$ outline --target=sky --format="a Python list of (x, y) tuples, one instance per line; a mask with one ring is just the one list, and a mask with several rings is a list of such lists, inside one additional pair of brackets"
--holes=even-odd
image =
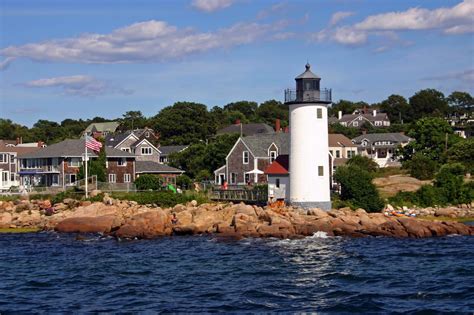
[(178, 101), (191, 101), (206, 104), (210, 108), (241, 100), (262, 102), (271, 99), (283, 101), (284, 88), (294, 87), (294, 78), (304, 71), (304, 65), (309, 61), (312, 71), (322, 78), (321, 86), (332, 89), (333, 100), (346, 99), (353, 101), (380, 102), (393, 93), (409, 97), (422, 88), (436, 88), (447, 95), (456, 90), (474, 93), (474, 0), (312, 0), (169, 0), (165, 1), (155, 0), (0, 0), (0, 116), (31, 127), (40, 118), (60, 122), (66, 118), (85, 119), (97, 116), (113, 119), (128, 111), (139, 110), (146, 116), (156, 115), (162, 108)]

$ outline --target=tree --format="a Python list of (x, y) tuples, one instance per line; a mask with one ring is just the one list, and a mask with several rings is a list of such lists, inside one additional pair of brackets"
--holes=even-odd
[(470, 94), (466, 92), (454, 91), (448, 96), (447, 100), (450, 106), (454, 108), (455, 111), (458, 111), (462, 113), (468, 112), (472, 112), (474, 109), (474, 99)]
[(342, 125), (338, 123), (334, 123), (329, 125), (329, 133), (333, 133), (342, 134), (349, 138), (350, 139), (352, 139), (360, 135), (361, 135), (361, 131), (357, 128), (353, 127), (347, 127)]
[(143, 115), (141, 111), (127, 111), (120, 120), (120, 128), (122, 131), (129, 130), (133, 130), (143, 128), (146, 126), (147, 119)]
[(378, 168), (378, 164), (372, 159), (368, 157), (360, 155), (355, 155), (346, 162), (350, 166), (355, 166), (367, 171), (371, 173), (375, 172)]
[(278, 101), (274, 100), (269, 100), (260, 104), (255, 113), (256, 114), (256, 118), (259, 122), (263, 122), (273, 126), (276, 120), (276, 119), (280, 119), (281, 123), (281, 127), (285, 127), (289, 125), (289, 111), (288, 106)]
[(158, 190), (161, 188), (162, 182), (159, 176), (154, 175), (150, 174), (143, 174), (138, 177), (134, 182), (135, 185), (138, 190)]
[(474, 173), (474, 138), (469, 138), (463, 139), (456, 143), (448, 150), (447, 154), (448, 154), (447, 158), (449, 163), (453, 163), (457, 162), (463, 164), (466, 169), (466, 171), (470, 173)]
[(409, 102), (411, 109), (413, 120), (416, 120), (428, 116), (438, 116), (443, 117), (447, 113), (448, 109), (448, 103), (445, 98), (443, 93), (434, 89), (424, 89), (426, 90), (421, 90), (411, 97), (410, 96)]
[[(93, 158), (89, 157), (88, 168), (88, 177), (97, 176), (97, 182), (107, 182), (107, 171), (106, 164), (107, 158), (105, 150), (105, 147), (104, 143), (106, 141), (102, 138), (96, 139), (102, 143), (102, 147), (98, 154), (97, 158)], [(84, 165), (81, 165), (78, 175), (78, 179), (85, 179), (85, 172)]]
[(203, 142), (199, 142), (190, 146), (185, 150), (178, 152), (170, 154), (169, 159), (169, 165), (183, 170), (192, 178), (194, 178), (200, 170), (205, 169), (207, 167), (204, 161), (204, 157), (206, 152), (206, 146)]
[(385, 100), (380, 103), (380, 109), (387, 114), (392, 124), (396, 122), (401, 124), (402, 123), (410, 122), (412, 118), (411, 108), (407, 101), (403, 96), (392, 94)]
[(332, 105), (329, 109), (329, 115), (331, 116), (335, 116), (337, 117), (339, 111), (342, 111), (342, 114), (352, 114), (356, 109), (360, 109), (365, 107), (369, 107), (369, 104), (365, 102), (359, 101), (361, 102), (354, 102), (342, 99)]
[(435, 177), (434, 186), (440, 189), (441, 193), (445, 201), (452, 204), (471, 203), (470, 196), (469, 186), (464, 186), (464, 178), (465, 170), (463, 165), (459, 163), (452, 163), (443, 165)]
[(251, 119), (254, 115), (259, 105), (255, 102), (249, 101), (239, 101), (237, 102), (230, 103), (224, 106), (224, 110), (231, 111), (238, 111), (242, 113), (247, 119)]
[(192, 183), (192, 181), (190, 177), (184, 174), (183, 174), (176, 177), (176, 185), (182, 189), (185, 190), (185, 189), (189, 189)]
[(372, 182), (373, 177), (368, 171), (353, 165), (341, 166), (336, 169), (334, 178), (341, 186), (341, 200), (345, 201), (352, 205), (355, 208), (362, 208), (369, 212), (378, 212), (383, 208), (384, 204), (383, 200), (381, 199), (375, 186)]
[(151, 120), (153, 128), (160, 133), (162, 145), (173, 145), (195, 143), (201, 140), (205, 141), (211, 135), (215, 133), (215, 125), (211, 116), (207, 109), (206, 105), (202, 104), (186, 102), (178, 102), (171, 106), (165, 107), (155, 116)]
[(402, 161), (410, 160), (415, 152), (424, 155), (430, 159), (437, 162), (445, 162), (446, 153), (445, 155), (446, 147), (450, 147), (459, 140), (458, 136), (454, 135), (452, 128), (443, 118), (431, 118), (429, 117), (418, 120), (414, 125), (412, 130), (407, 135), (415, 139), (407, 145), (401, 150), (402, 154)]
[(403, 167), (409, 170), (411, 176), (416, 178), (422, 180), (432, 179), (438, 167), (438, 163), (430, 158), (420, 153), (416, 153), (412, 158), (413, 159), (403, 162)]

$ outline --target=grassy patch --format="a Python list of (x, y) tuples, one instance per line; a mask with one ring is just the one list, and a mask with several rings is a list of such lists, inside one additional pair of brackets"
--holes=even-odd
[(207, 197), (204, 193), (186, 192), (182, 194), (176, 194), (170, 191), (148, 191), (144, 192), (113, 192), (110, 197), (122, 200), (135, 201), (140, 204), (155, 204), (161, 207), (172, 207), (178, 204), (184, 204), (192, 200), (196, 200), (200, 204), (204, 203), (209, 201)]
[(408, 171), (399, 167), (386, 167), (382, 168), (378, 168), (375, 172), (373, 176), (377, 178), (382, 177), (386, 177), (396, 175), (408, 175)]
[(38, 228), (0, 228), (0, 234), (3, 233), (33, 233), (38, 232), (41, 230)]
[(419, 216), (418, 219), (429, 221), (449, 221), (465, 223), (464, 222), (474, 221), (474, 217), (456, 217), (456, 218), (444, 216)]

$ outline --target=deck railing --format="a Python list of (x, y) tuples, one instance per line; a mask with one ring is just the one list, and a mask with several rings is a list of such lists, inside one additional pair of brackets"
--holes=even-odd
[(285, 103), (300, 102), (326, 102), (330, 103), (332, 100), (332, 89), (311, 90), (307, 90), (285, 89)]

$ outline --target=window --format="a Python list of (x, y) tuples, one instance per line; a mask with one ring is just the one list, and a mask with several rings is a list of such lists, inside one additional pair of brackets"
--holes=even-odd
[(118, 159), (117, 165), (120, 166), (126, 166), (127, 164), (126, 160), (125, 158), (122, 158)]
[(336, 158), (340, 158), (341, 156), (340, 155), (340, 151), (338, 150), (336, 150)]
[(332, 156), (334, 156), (333, 150), (330, 150), (331, 157)]
[(69, 161), (69, 166), (72, 167), (79, 167), (80, 165), (80, 159), (78, 158), (70, 158)]
[(65, 174), (65, 181), (66, 185), (73, 185), (76, 181), (76, 175), (74, 174)]
[(126, 148), (122, 147), (121, 149), (120, 147), (120, 150), (126, 152), (130, 152), (130, 148)]
[(142, 147), (141, 150), (141, 154), (144, 155), (152, 155), (152, 148), (150, 147)]
[(53, 174), (52, 177), (52, 186), (58, 186), (59, 184), (59, 175), (57, 174)]
[(5, 172), (2, 172), (2, 180), (4, 183), (8, 182), (9, 175), (7, 171), (3, 171)]
[(275, 151), (270, 151), (270, 163), (272, 163), (277, 157), (277, 152)]
[(353, 122), (353, 126), (356, 127), (358, 126), (358, 122)]
[(15, 163), (15, 155), (11, 154), (10, 157), (10, 163), (13, 164)]
[(8, 163), (8, 155), (6, 154), (0, 154), (0, 163)]
[(317, 108), (317, 117), (318, 119), (322, 119), (322, 109), (321, 108)]
[(145, 137), (148, 138), (150, 137), (150, 133), (148, 131), (145, 133)]
[(115, 183), (116, 181), (116, 174), (110, 174), (109, 173), (108, 178), (109, 183)]
[(129, 174), (124, 174), (124, 183), (128, 183), (131, 182), (131, 175)]
[(355, 151), (353, 150), (348, 150), (347, 153), (347, 158), (350, 158), (354, 156), (355, 155)]
[(375, 126), (382, 126), (382, 121), (375, 121)]
[(249, 152), (247, 151), (243, 151), (243, 164), (249, 164)]
[(249, 184), (251, 180), (250, 179), (250, 174), (246, 173), (244, 173), (244, 177), (246, 185), (248, 182)]
[(318, 166), (318, 176), (324, 176), (324, 170), (323, 166)]
[(275, 186), (276, 184), (276, 188), (280, 188), (280, 180), (278, 177), (276, 180)]
[(230, 176), (230, 184), (235, 184), (237, 180), (237, 174), (235, 173), (231, 173)]

